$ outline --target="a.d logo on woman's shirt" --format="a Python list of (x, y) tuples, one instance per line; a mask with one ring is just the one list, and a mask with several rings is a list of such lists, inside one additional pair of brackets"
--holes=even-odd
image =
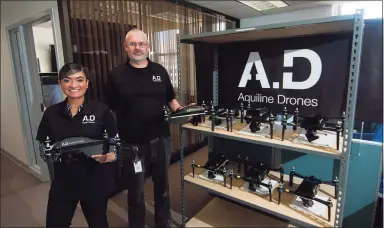
[(84, 115), (82, 122), (82, 124), (90, 124), (88, 123), (92, 124), (95, 123), (95, 115), (88, 115), (90, 116)]

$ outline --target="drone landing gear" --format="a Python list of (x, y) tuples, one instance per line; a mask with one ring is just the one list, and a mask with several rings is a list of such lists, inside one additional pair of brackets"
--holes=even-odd
[(299, 174), (295, 172), (294, 166), (290, 172), (289, 179), (289, 186), (292, 187), (293, 185), (293, 180), (294, 176), (304, 179), (302, 183), (299, 187), (297, 191), (299, 190), (301, 185), (302, 185), (304, 185), (300, 188), (303, 189), (303, 192), (309, 192), (309, 189), (312, 189), (311, 193), (312, 194), (307, 197), (313, 197), (316, 195), (320, 184), (326, 184), (331, 185), (335, 187), (334, 192), (335, 198), (339, 197), (338, 196), (338, 184), (339, 182), (337, 177), (332, 181), (323, 181), (313, 176), (304, 176)]
[(331, 215), (331, 207), (333, 207), (333, 205), (330, 196), (327, 201), (314, 197), (308, 198), (307, 195), (308, 195), (307, 192), (302, 192), (303, 189), (302, 188), (299, 192), (299, 189), (301, 185), (299, 186), (298, 190), (294, 191), (287, 189), (284, 188), (282, 182), (279, 183), (278, 198), (278, 204), (280, 204), (281, 200), (281, 192), (285, 191), (284, 192), (296, 195), (301, 198), (302, 202), (303, 202), (303, 206), (308, 208), (312, 207), (314, 203), (313, 201), (316, 201), (323, 204), (327, 206), (328, 210), (328, 221), (330, 221)]
[(272, 202), (272, 183), (270, 179), (268, 183), (268, 184), (262, 182), (268, 175), (270, 171), (280, 171), (280, 181), (283, 181), (283, 177), (284, 173), (283, 166), (280, 166), (280, 168), (268, 168), (267, 164), (261, 163), (256, 164), (258, 165), (253, 165), (251, 169), (248, 170), (248, 165), (244, 164), (245, 168), (244, 169), (245, 173), (244, 176), (236, 175), (234, 175), (233, 171), (231, 171), (229, 177), (230, 175), (231, 184), (230, 188), (232, 188), (232, 180), (233, 178), (242, 179), (247, 182), (248, 182), (248, 190), (252, 192), (256, 192), (256, 188), (260, 188), (262, 186), (268, 188), (270, 202)]
[(281, 198), (281, 192), (285, 192), (293, 194), (299, 196), (302, 200), (303, 206), (308, 208), (313, 206), (314, 202), (312, 201), (316, 201), (325, 205), (328, 207), (328, 221), (330, 221), (331, 206), (333, 206), (330, 196), (327, 201), (317, 198), (316, 197), (321, 184), (329, 184), (335, 186), (335, 198), (337, 198), (338, 188), (338, 181), (336, 177), (334, 181), (323, 181), (313, 176), (305, 176), (295, 173), (295, 169), (293, 168), (290, 173), (289, 182), (289, 186), (292, 187), (293, 185), (293, 181), (294, 175), (303, 179), (303, 181), (296, 190), (291, 190), (283, 188), (283, 184), (282, 180), (279, 184), (278, 199), (278, 204), (280, 204)]
[(292, 126), (294, 131), (296, 131), (298, 126), (299, 126), (299, 111), (297, 107), (294, 112), (293, 121), (292, 123), (288, 123), (287, 121), (288, 117), (288, 112), (286, 107), (284, 107), (283, 111), (282, 122), (281, 120), (282, 130), (282, 141), (284, 141), (285, 131), (286, 131), (288, 126)]

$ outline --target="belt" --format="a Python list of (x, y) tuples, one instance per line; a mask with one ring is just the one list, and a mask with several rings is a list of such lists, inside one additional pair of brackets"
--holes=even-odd
[(164, 138), (162, 137), (158, 137), (156, 138), (155, 138), (146, 142), (139, 143), (129, 142), (131, 141), (121, 140), (121, 142), (122, 146), (126, 145), (127, 146), (136, 146), (138, 147), (151, 145), (151, 144), (155, 143), (160, 140)]
[(125, 141), (122, 141), (122, 148), (134, 153), (135, 156), (139, 154), (141, 149), (144, 147), (149, 147), (150, 151), (150, 155), (151, 159), (152, 160), (156, 159), (159, 148), (161, 148), (160, 144), (162, 144), (163, 140), (163, 138), (162, 137), (158, 137), (146, 143), (143, 143), (137, 144)]

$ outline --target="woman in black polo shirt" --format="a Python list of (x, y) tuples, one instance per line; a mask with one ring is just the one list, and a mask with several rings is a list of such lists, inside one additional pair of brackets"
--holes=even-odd
[[(116, 187), (115, 184), (115, 178), (116, 170), (115, 166), (116, 156), (115, 152), (112, 151), (108, 153), (100, 155), (96, 155), (92, 158), (88, 158), (84, 155), (73, 158), (64, 159), (59, 163), (54, 163), (55, 178), (51, 184), (47, 209), (46, 227), (69, 227), (79, 201), (89, 227), (108, 227), (108, 223), (106, 213), (108, 200), (110, 195)], [(49, 107), (45, 110), (44, 114), (39, 126), (36, 138), (42, 145), (48, 136), (52, 143), (72, 137), (85, 137), (93, 139), (102, 139), (105, 130), (111, 138), (117, 134), (117, 128), (112, 114), (107, 106), (99, 102), (88, 100), (86, 94), (89, 84), (89, 76), (86, 71), (81, 65), (74, 63), (70, 63), (62, 67), (59, 73), (59, 82), (62, 90), (67, 97), (64, 101)]]

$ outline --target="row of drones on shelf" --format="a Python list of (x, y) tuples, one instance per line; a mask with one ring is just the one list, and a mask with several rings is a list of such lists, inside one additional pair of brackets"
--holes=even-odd
[(207, 161), (205, 165), (198, 165), (193, 160), (192, 165), (193, 177), (195, 177), (195, 168), (202, 168), (208, 171), (208, 178), (212, 180), (218, 175), (223, 176), (224, 188), (227, 184), (226, 178), (230, 177), (230, 189), (232, 189), (232, 183), (233, 179), (241, 179), (249, 183), (248, 190), (254, 193), (258, 187), (265, 186), (269, 191), (269, 199), (272, 203), (272, 187), (271, 178), (267, 184), (262, 182), (268, 175), (270, 171), (275, 171), (280, 172), (280, 177), (278, 183), (278, 205), (281, 201), (281, 193), (284, 192), (294, 194), (301, 198), (304, 207), (312, 207), (316, 201), (325, 205), (328, 207), (328, 221), (330, 221), (331, 207), (333, 206), (330, 196), (327, 201), (319, 198), (317, 196), (320, 184), (327, 184), (335, 186), (335, 198), (338, 198), (338, 181), (337, 177), (332, 181), (323, 181), (313, 176), (304, 176), (297, 173), (293, 167), (289, 175), (289, 181), (288, 183), (289, 187), (293, 187), (293, 180), (295, 176), (301, 178), (303, 180), (299, 185), (296, 190), (291, 190), (284, 187), (284, 169), (282, 165), (278, 168), (271, 168), (267, 165), (263, 163), (251, 163), (247, 157), (243, 160), (239, 154), (237, 161), (239, 174), (241, 171), (241, 164), (243, 164), (244, 170), (244, 176), (236, 175), (233, 170), (227, 170), (228, 168), (229, 160), (222, 154), (218, 153), (213, 156)]
[[(232, 110), (221, 108), (216, 109), (214, 105), (207, 106), (203, 101), (201, 106), (198, 105), (188, 106), (178, 112), (170, 114), (169, 112), (165, 111), (164, 117), (167, 119), (176, 115), (183, 116), (192, 116), (190, 123), (196, 126), (200, 123), (205, 122), (206, 116), (209, 116), (209, 121), (211, 121), (211, 130), (214, 131), (216, 126), (221, 125), (224, 119), (226, 122), (227, 131), (232, 132), (233, 120), (238, 118), (242, 124), (245, 120), (249, 127), (250, 131), (253, 133), (260, 131), (262, 122), (270, 125), (270, 138), (273, 139), (273, 134), (275, 122), (275, 117), (272, 112), (267, 107), (259, 108), (252, 108), (249, 102), (246, 108), (245, 108), (242, 102), (238, 110)], [(306, 130), (305, 136), (309, 142), (316, 141), (319, 137), (316, 131), (332, 131), (336, 132), (337, 142), (337, 150), (339, 150), (339, 144), (340, 136), (344, 137), (345, 115), (344, 111), (339, 119), (334, 119), (330, 120), (320, 115), (307, 116), (299, 115), (299, 109), (297, 108), (294, 110), (292, 122), (288, 122), (288, 112), (285, 106), (282, 112), (281, 126), (282, 124), (282, 140), (284, 140), (285, 132), (290, 125), (295, 132), (299, 127)]]

